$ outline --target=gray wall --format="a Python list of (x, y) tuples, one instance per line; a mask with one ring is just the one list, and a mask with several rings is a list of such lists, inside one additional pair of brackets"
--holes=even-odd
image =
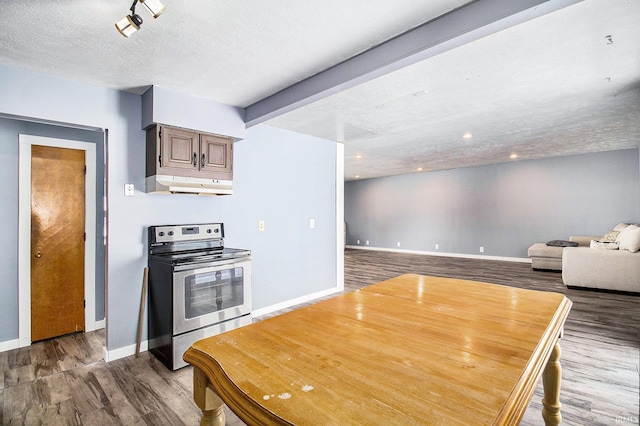
[[(345, 219), (347, 223), (347, 244), (364, 246), (367, 239), (370, 247), (397, 249), (397, 242), (401, 243), (400, 249), (435, 252), (435, 244), (439, 244), (439, 252), (455, 254), (526, 258), (528, 246), (535, 242), (544, 242), (554, 239), (567, 239), (572, 235), (601, 235), (620, 222), (640, 223), (640, 162), (638, 149), (632, 149), (529, 161), (517, 161), (493, 165), (347, 182), (345, 186)], [(478, 248), (483, 246), (485, 251), (481, 254)]]
[[(234, 154), (238, 158), (234, 172), (234, 200), (223, 198), (227, 207), (225, 224), (229, 246), (252, 248), (254, 285), (253, 290), (254, 308), (261, 308), (316, 292), (336, 287), (336, 146), (333, 142), (261, 125), (247, 130), (246, 139), (234, 144)], [(265, 231), (258, 232), (258, 220), (265, 220)], [(315, 219), (315, 228), (310, 230), (309, 221)]]
[[(253, 308), (259, 309), (336, 286), (335, 175), (335, 143), (329, 141), (261, 125), (247, 130), (246, 139), (234, 143), (234, 195), (216, 197), (188, 195), (140, 194), (153, 202), (157, 212), (148, 212), (146, 225), (155, 225), (209, 221), (222, 221), (225, 225), (225, 244), (230, 247), (248, 248), (252, 250)], [(258, 220), (265, 220), (265, 229), (262, 233), (258, 229)], [(310, 230), (309, 223), (310, 218), (315, 218), (315, 228)], [(143, 247), (147, 244), (146, 233), (140, 236)]]
[[(254, 250), (254, 307), (259, 308), (336, 286), (335, 185), (336, 143), (260, 126), (247, 133), (247, 139), (236, 144), (234, 170), (235, 194), (229, 197), (209, 197), (151, 194), (143, 193), (145, 175), (145, 136), (141, 128), (142, 105), (141, 96), (107, 89), (0, 65), (0, 114), (33, 118), (50, 122), (67, 123), (107, 130), (107, 159), (108, 227), (106, 305), (107, 347), (109, 351), (135, 345), (142, 275), (146, 262), (146, 227), (152, 224), (222, 221), (227, 223), (227, 245), (245, 247)], [(8, 269), (0, 270), (0, 294), (15, 294), (17, 264), (10, 264)], [(11, 330), (3, 339), (17, 339), (17, 318), (15, 307), (6, 317), (2, 329)], [(4, 164), (15, 164), (17, 158), (1, 147)], [(134, 183), (136, 190), (134, 197), (124, 197), (125, 183)], [(266, 220), (266, 231), (257, 235), (257, 219)], [(316, 232), (309, 232), (308, 225), (310, 217), (316, 218)], [(6, 247), (8, 251), (17, 251), (17, 247)], [(9, 178), (9, 185), (18, 185)]]

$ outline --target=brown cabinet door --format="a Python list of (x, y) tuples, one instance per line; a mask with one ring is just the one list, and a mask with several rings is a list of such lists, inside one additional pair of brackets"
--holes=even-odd
[(231, 138), (210, 134), (206, 134), (191, 130), (171, 127), (161, 125), (157, 125), (147, 130), (146, 176), (163, 175), (222, 180), (232, 180), (233, 174), (233, 142)]
[(31, 340), (36, 341), (74, 332), (84, 330), (84, 301), (85, 165), (85, 151), (33, 145), (31, 164)]
[(186, 130), (166, 127), (162, 127), (160, 139), (160, 174), (171, 174), (172, 170), (183, 171), (197, 171), (199, 168), (199, 133)]
[(201, 177), (206, 178), (228, 180), (232, 180), (232, 139), (206, 134), (200, 134), (200, 161)]

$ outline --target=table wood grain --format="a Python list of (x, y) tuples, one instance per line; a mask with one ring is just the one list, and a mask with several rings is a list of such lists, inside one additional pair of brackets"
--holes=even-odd
[(572, 304), (563, 294), (522, 289), (480, 282), (407, 274), (194, 343), (183, 358), (194, 367), (194, 399), (203, 412), (202, 424), (225, 424), (221, 408), (223, 401), (248, 425), (287, 424), (305, 425), (370, 424), (490, 425), (518, 424), (544, 371), (544, 417), (546, 424), (557, 424), (561, 421), (558, 395), (560, 382), (559, 337)]

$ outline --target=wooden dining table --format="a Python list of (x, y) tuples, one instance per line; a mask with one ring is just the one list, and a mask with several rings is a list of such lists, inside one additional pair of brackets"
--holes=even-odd
[(194, 399), (203, 412), (201, 424), (224, 426), (223, 402), (247, 425), (518, 425), (529, 403), (539, 380), (543, 378), (544, 391), (542, 416), (547, 426), (561, 423), (559, 395), (561, 374), (559, 340), (572, 303), (562, 294), (465, 280), (406, 274), (240, 328), (195, 342), (182, 357), (194, 367)]

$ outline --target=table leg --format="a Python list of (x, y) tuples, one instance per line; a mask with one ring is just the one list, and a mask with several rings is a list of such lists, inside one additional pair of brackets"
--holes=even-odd
[(559, 426), (562, 420), (561, 411), (561, 404), (559, 400), (562, 372), (560, 362), (561, 348), (560, 350), (559, 338), (553, 349), (542, 376), (543, 380), (544, 396), (542, 400), (543, 407), (542, 416), (546, 426)]
[(194, 366), (193, 371), (194, 400), (197, 406), (201, 409), (203, 413), (200, 424), (202, 426), (225, 426), (225, 417), (223, 409), (224, 403), (213, 390), (210, 385), (207, 376), (198, 368)]

